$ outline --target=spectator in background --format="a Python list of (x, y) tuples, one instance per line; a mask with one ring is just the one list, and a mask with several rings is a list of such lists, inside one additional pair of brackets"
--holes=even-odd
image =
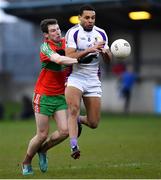
[(113, 65), (112, 69), (112, 73), (115, 75), (120, 76), (126, 69), (125, 63), (121, 60), (121, 61), (114, 65)]
[(137, 77), (135, 72), (133, 71), (133, 67), (130, 65), (129, 64), (126, 68), (126, 70), (120, 75), (119, 80), (119, 87), (121, 95), (121, 96), (124, 100), (124, 111), (125, 113), (129, 112), (130, 104), (132, 89)]

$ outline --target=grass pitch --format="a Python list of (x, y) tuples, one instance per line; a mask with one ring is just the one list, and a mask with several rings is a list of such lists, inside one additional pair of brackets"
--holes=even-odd
[[(26, 151), (29, 139), (35, 134), (35, 124), (34, 119), (27, 121), (13, 121), (5, 120), (0, 122), (0, 179), (21, 179), (25, 178), (30, 179), (88, 179), (103, 179), (112, 178), (116, 179), (121, 178), (136, 179), (134, 178), (140, 179), (144, 178), (149, 179), (157, 179), (161, 178), (161, 116), (143, 115), (115, 115), (103, 114), (99, 127), (95, 131), (84, 126), (82, 134), (79, 140), (79, 144), (81, 152), (81, 158), (78, 160), (73, 160), (70, 156), (69, 138), (61, 144), (55, 147), (48, 152), (49, 164), (48, 172), (44, 173), (41, 173), (38, 166), (38, 159), (36, 155), (33, 161), (33, 165), (34, 175), (25, 177), (21, 175), (21, 167), (20, 165)], [(51, 122), (51, 131), (55, 129), (55, 122)]]

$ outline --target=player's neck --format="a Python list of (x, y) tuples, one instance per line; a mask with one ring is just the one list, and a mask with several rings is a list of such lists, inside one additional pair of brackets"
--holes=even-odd
[(90, 32), (91, 32), (93, 28), (92, 29), (88, 29), (82, 28), (85, 30), (83, 31)]
[(84, 27), (80, 24), (80, 25), (83, 29), (83, 30), (87, 32), (91, 32), (93, 29), (92, 27), (92, 29), (88, 29)]

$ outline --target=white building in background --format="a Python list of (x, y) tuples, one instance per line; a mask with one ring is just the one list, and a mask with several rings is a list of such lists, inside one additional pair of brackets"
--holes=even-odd
[[(19, 19), (15, 16), (6, 14), (2, 8), (8, 6), (9, 3), (8, 2), (4, 0), (0, 0), (0, 24), (5, 23), (16, 23), (18, 20)], [(2, 48), (0, 48), (0, 71), (0, 73), (3, 69), (2, 56), (1, 58), (3, 51), (2, 53)], [(3, 43), (1, 39), (0, 44), (0, 47), (3, 45), (1, 43)]]
[[(9, 3), (3, 0), (0, 0), (0, 91), (1, 97), (3, 101), (11, 100), (16, 100), (20, 99), (25, 94), (32, 94), (33, 83), (34, 83), (40, 68), (39, 63), (39, 48), (35, 45), (34, 28), (33, 24), (30, 22), (14, 16), (6, 14), (1, 8), (8, 6)], [(30, 88), (28, 89), (28, 83)]]
[(18, 21), (18, 18), (15, 16), (7, 14), (2, 10), (2, 8), (8, 6), (9, 2), (8, 2), (4, 0), (0, 0), (0, 23), (14, 23)]
[[(14, 16), (6, 14), (1, 8), (0, 10), (0, 23), (14, 23), (18, 21), (18, 18)], [(1, 0), (0, 2), (1, 4)]]

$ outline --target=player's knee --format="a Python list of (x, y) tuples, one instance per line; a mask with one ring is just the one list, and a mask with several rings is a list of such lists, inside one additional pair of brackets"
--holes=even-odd
[(96, 129), (97, 128), (99, 123), (100, 117), (92, 116), (88, 116), (87, 118), (88, 126), (93, 129)]
[(65, 138), (69, 136), (69, 132), (68, 129), (63, 129), (59, 131), (62, 138), (63, 137)]
[(96, 129), (98, 126), (98, 124), (93, 123), (89, 126), (93, 129)]
[(78, 105), (72, 105), (69, 107), (71, 115), (73, 116), (77, 116), (78, 113), (80, 108)]
[(39, 139), (42, 143), (43, 142), (47, 139), (48, 135), (47, 133), (40, 133), (39, 135)]
[(90, 128), (95, 129), (98, 127), (98, 122), (89, 122), (89, 124)]

